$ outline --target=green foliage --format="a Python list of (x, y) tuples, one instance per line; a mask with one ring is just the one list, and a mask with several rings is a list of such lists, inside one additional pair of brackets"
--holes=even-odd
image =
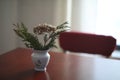
[(36, 33), (29, 33), (27, 28), (21, 21), (20, 25), (19, 23), (15, 24), (12, 24), (16, 27), (13, 29), (16, 34), (21, 38), (22, 38), (22, 40), (26, 46), (26, 47), (35, 49), (36, 50), (45, 50), (49, 49), (53, 47), (56, 47), (55, 42), (55, 41), (59, 35), (61, 33), (67, 31), (65, 30), (69, 30), (67, 29), (70, 27), (66, 26), (67, 22), (64, 22), (64, 23), (60, 25), (55, 28), (55, 31), (45, 34), (44, 35), (43, 37), (44, 39), (43, 38), (44, 42), (43, 43), (39, 41), (38, 37), (39, 35), (34, 34)]

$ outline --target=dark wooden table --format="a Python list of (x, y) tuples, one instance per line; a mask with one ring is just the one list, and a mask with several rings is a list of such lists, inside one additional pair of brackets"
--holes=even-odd
[(0, 55), (0, 80), (120, 80), (120, 60), (114, 60), (110, 59), (98, 58), (82, 56), (67, 54), (60, 53), (50, 52), (51, 58), (49, 64), (48, 64), (46, 72), (38, 72), (34, 71), (34, 67), (32, 62), (31, 59), (31, 55), (32, 51), (30, 49), (18, 48), (14, 50), (13, 50), (2, 55)]

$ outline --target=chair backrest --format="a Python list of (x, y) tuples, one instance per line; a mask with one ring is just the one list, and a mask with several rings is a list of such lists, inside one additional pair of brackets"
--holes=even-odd
[(81, 52), (93, 54), (97, 54), (102, 55), (106, 57), (110, 57), (112, 53), (116, 46), (116, 39), (114, 37), (110, 36), (101, 35), (88, 33), (78, 32), (74, 32), (70, 31), (72, 32), (64, 32), (60, 34), (59, 39), (60, 46), (63, 50), (75, 52)]

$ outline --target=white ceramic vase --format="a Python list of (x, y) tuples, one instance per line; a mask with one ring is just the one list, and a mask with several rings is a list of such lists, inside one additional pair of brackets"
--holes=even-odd
[(35, 69), (37, 71), (45, 71), (50, 59), (50, 54), (49, 56), (48, 50), (40, 50), (42, 51), (38, 50), (33, 50), (33, 52), (31, 56), (32, 58), (33, 63), (35, 66), (34, 70)]

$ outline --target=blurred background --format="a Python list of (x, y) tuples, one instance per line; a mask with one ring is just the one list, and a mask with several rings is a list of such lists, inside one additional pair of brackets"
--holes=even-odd
[[(53, 25), (58, 25), (66, 21), (70, 24), (67, 24), (70, 26), (72, 30), (77, 31), (94, 33), (99, 34), (110, 35), (114, 36), (117, 40), (117, 45), (119, 49), (120, 41), (119, 35), (120, 33), (120, 9), (120, 1), (118, 0), (0, 0), (0, 53), (2, 54), (18, 47), (25, 47), (20, 38), (16, 36), (16, 35), (13, 31), (13, 24), (19, 22), (23, 22), (29, 29), (32, 33), (32, 28), (37, 25), (41, 23), (47, 23)], [(52, 49), (55, 51), (61, 52), (59, 51), (61, 51), (60, 47), (56, 48), (58, 49)], [(59, 42), (57, 40), (57, 45), (59, 46)]]

